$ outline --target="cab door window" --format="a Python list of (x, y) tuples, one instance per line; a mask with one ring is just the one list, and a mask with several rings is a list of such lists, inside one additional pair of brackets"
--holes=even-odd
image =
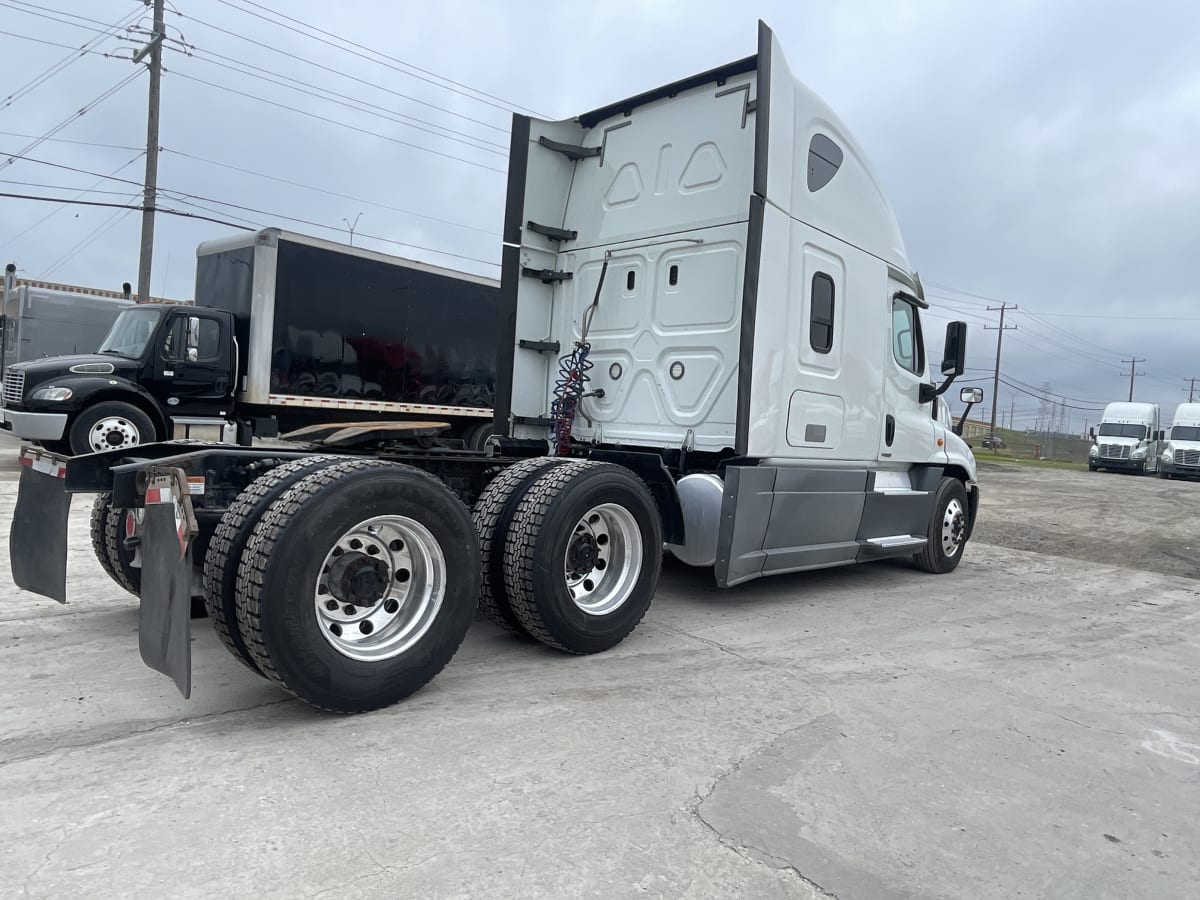
[(922, 374), (925, 366), (923, 341), (921, 333), (919, 316), (915, 305), (897, 295), (892, 302), (892, 329), (894, 358), (901, 367), (917, 375)]

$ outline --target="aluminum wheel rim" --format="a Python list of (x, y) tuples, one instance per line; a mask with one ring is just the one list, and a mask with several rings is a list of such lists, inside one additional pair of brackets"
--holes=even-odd
[[(136, 425), (127, 418), (118, 416), (104, 417), (96, 422), (89, 431), (88, 442), (93, 452), (101, 452), (140, 445), (140, 433)], [(117, 440), (111, 440), (115, 436)]]
[(959, 499), (951, 499), (945, 510), (942, 522), (941, 535), (942, 548), (946, 557), (950, 558), (956, 555), (961, 546), (963, 533), (965, 529), (965, 511)]
[[(377, 662), (401, 655), (421, 640), (433, 624), (443, 601), (447, 580), (447, 565), (440, 545), (424, 525), (407, 517), (393, 515), (368, 518), (349, 529), (338, 539), (321, 564), (314, 595), (316, 617), (325, 640), (342, 655), (363, 662)], [(379, 596), (369, 603), (347, 595), (344, 571), (354, 565), (381, 573)]]
[(632, 594), (642, 568), (643, 544), (637, 521), (629, 510), (616, 504), (600, 504), (584, 514), (574, 528), (564, 556), (564, 576), (568, 593), (576, 607), (586, 614), (600, 616), (609, 614), (620, 608)]

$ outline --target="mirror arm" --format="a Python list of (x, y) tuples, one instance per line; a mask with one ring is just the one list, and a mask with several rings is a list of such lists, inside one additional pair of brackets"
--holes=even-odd
[(973, 401), (967, 404), (958, 422), (953, 428), (953, 432), (957, 435), (961, 437), (964, 429), (964, 424), (968, 417), (971, 410), (975, 404)]
[(925, 383), (920, 384), (919, 403), (924, 404), (932, 401), (946, 392), (954, 382), (958, 376), (956, 374), (952, 374), (938, 387)]

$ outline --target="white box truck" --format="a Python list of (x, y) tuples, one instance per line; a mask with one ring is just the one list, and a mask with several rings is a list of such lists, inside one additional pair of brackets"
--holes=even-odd
[(1150, 402), (1110, 402), (1105, 408), (1098, 428), (1091, 428), (1092, 445), (1089, 449), (1089, 470), (1127, 471), (1142, 474), (1157, 472), (1163, 433), (1160, 429), (1160, 411), (1158, 405)]
[(456, 652), (478, 605), (496, 624), (572, 654), (603, 652), (628, 636), (647, 612), (658, 583), (663, 546), (728, 587), (766, 575), (901, 557), (932, 573), (950, 573), (962, 560), (980, 502), (975, 460), (935, 402), (963, 370), (966, 325), (950, 322), (941, 358), (928, 361), (921, 325), (926, 301), (889, 204), (861, 149), (833, 111), (794, 77), (772, 32), (761, 23), (756, 54), (569, 120), (513, 120), (500, 298), (494, 439), (480, 452), (439, 441), (430, 422), (361, 429), (345, 423), (314, 430), (294, 449), (156, 444), (67, 460), (25, 449), (12, 543), (13, 578), (24, 588), (65, 600), (66, 513), (72, 492), (97, 492), (92, 540), (109, 571), (141, 588), (140, 645), (144, 661), (190, 692), (190, 575), (196, 576), (215, 629), (234, 657), (296, 696), (321, 708), (352, 713), (393, 703), (428, 683)]
[(1159, 473), (1163, 479), (1200, 477), (1200, 403), (1182, 403), (1177, 406), (1159, 461)]

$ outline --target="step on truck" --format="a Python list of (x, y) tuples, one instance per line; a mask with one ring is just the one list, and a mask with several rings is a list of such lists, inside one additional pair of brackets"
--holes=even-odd
[(1100, 470), (1151, 474), (1158, 471), (1164, 433), (1160, 428), (1160, 409), (1155, 403), (1116, 401), (1106, 405), (1099, 426), (1089, 429), (1093, 444), (1089, 449), (1088, 465), (1090, 471)]
[(187, 307), (148, 302), (125, 309), (88, 354), (35, 359), (4, 367), (1, 420), (16, 436), (38, 440), (50, 450), (77, 455), (115, 450), (178, 437), (249, 444), (253, 438), (336, 421), (440, 421), (449, 424), (452, 436), (477, 449), (490, 436), (497, 361), (496, 304), (500, 284), (488, 279), (272, 228), (204, 243), (197, 250), (195, 306)]
[(435, 423), (401, 423), (386, 433), (347, 424), (313, 429), (291, 446), (246, 448), (164, 443), (65, 460), (28, 448), (12, 535), (13, 577), (26, 589), (65, 600), (66, 515), (71, 494), (96, 492), (93, 538), (103, 565), (140, 590), (140, 648), (144, 661), (191, 691), (189, 594), (200, 590), (219, 638), (243, 665), (319, 708), (352, 713), (392, 704), (429, 682), (454, 655), (477, 609), (503, 628), (575, 655), (607, 651), (637, 628), (656, 590), (664, 548), (686, 564), (711, 568), (719, 585), (730, 588), (761, 576), (901, 557), (932, 573), (948, 573), (961, 562), (979, 504), (975, 461), (935, 402), (964, 367), (965, 324), (950, 323), (941, 360), (929, 363), (922, 331), (923, 289), (906, 255), (897, 222), (859, 146), (829, 108), (794, 78), (771, 30), (760, 24), (757, 54), (561, 122), (514, 116), (503, 243), (495, 436), (481, 452), (442, 439)]
[(1159, 461), (1159, 474), (1162, 479), (1181, 478), (1200, 478), (1200, 403), (1179, 403), (1176, 408)]

